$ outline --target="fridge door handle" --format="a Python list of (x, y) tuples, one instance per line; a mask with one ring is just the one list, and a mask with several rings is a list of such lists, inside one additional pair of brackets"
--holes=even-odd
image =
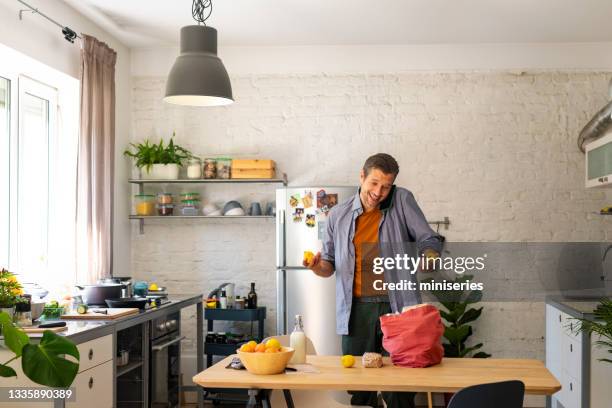
[(276, 264), (277, 268), (285, 266), (285, 210), (280, 208), (277, 212), (277, 220), (276, 225), (277, 229), (276, 233), (277, 237), (276, 248), (277, 257)]

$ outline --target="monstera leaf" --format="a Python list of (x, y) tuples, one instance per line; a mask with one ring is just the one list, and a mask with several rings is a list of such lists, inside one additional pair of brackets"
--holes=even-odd
[(21, 356), (22, 349), (25, 345), (29, 343), (29, 338), (23, 331), (19, 329), (14, 326), (9, 315), (3, 312), (4, 313), (0, 313), (0, 322), (4, 339), (6, 345), (17, 357)]
[[(77, 347), (70, 341), (50, 331), (45, 331), (39, 344), (28, 344), (24, 346), (22, 354), (22, 369), (26, 376), (36, 383), (52, 387), (69, 387), (72, 383), (78, 371), (79, 366), (78, 362), (79, 358), (79, 353)], [(76, 363), (65, 358), (64, 355), (68, 355), (74, 357), (77, 361)]]

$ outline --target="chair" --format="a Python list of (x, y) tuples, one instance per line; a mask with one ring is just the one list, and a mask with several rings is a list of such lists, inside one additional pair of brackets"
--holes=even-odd
[(467, 387), (454, 394), (449, 403), (448, 408), (523, 408), (524, 391), (525, 389), (523, 381), (508, 381), (478, 385)]

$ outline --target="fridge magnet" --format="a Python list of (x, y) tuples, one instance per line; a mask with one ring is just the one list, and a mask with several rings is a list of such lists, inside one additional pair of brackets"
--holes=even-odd
[(313, 206), (313, 199), (312, 192), (308, 191), (307, 191), (302, 199), (302, 201), (304, 208), (309, 208)]
[(317, 213), (324, 214), (322, 215), (327, 215), (330, 209), (338, 203), (338, 193), (332, 194), (327, 194), (324, 189), (317, 192)]
[(314, 228), (316, 225), (315, 218), (315, 214), (307, 214), (305, 223), (307, 227)]
[(292, 213), (293, 218), (293, 222), (297, 223), (302, 222), (304, 211), (304, 209), (302, 208), (295, 208), (295, 210), (293, 214)]
[(296, 195), (291, 196), (289, 202), (290, 206), (294, 208), (299, 204), (300, 196), (299, 194), (294, 194)]

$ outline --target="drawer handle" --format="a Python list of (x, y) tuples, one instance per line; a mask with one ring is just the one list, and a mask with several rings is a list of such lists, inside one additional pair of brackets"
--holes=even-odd
[(93, 358), (93, 349), (90, 349), (88, 355), (89, 360), (92, 360)]
[(563, 316), (559, 315), (559, 322), (562, 322), (562, 317)]
[(570, 391), (573, 391), (573, 386), (572, 382), (569, 383), (570, 387)]
[[(90, 377), (88, 384), (89, 388), (92, 389), (94, 384), (94, 380), (93, 377)], [(571, 389), (571, 384), (570, 387)]]

